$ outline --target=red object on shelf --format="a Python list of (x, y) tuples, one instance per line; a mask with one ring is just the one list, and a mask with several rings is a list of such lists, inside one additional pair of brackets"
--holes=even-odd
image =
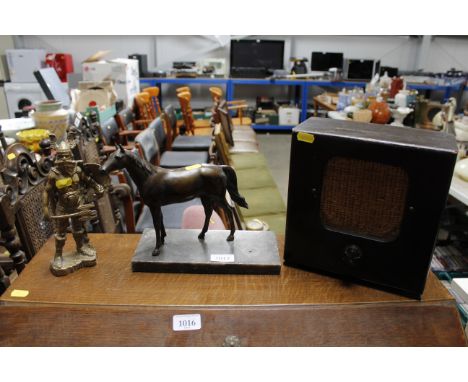
[(400, 77), (394, 77), (392, 80), (390, 88), (389, 96), (390, 98), (394, 98), (397, 93), (404, 88), (404, 82), (402, 78)]
[(372, 111), (372, 121), (373, 123), (382, 124), (387, 124), (391, 117), (391, 112), (389, 107), (387, 103), (383, 101), (374, 101), (369, 105), (368, 109)]
[(48, 53), (46, 56), (46, 65), (55, 69), (59, 77), (62, 82), (67, 82), (67, 73), (73, 73), (74, 70), (73, 65), (73, 60), (71, 54), (55, 53)]

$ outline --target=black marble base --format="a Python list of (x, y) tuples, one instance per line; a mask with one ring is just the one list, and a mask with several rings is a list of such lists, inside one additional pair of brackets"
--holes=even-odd
[(155, 229), (145, 229), (143, 233), (132, 260), (132, 271), (137, 272), (195, 273), (211, 274), (280, 274), (281, 265), (275, 233), (268, 231), (236, 231), (234, 241), (226, 241), (230, 231), (224, 230), (213, 230), (206, 233), (204, 241), (197, 238), (201, 230), (178, 229), (168, 229), (165, 243), (161, 248), (159, 256), (152, 256), (152, 252), (155, 246)]

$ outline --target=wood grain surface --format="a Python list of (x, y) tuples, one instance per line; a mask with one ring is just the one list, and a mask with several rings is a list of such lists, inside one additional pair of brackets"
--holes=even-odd
[[(155, 273), (132, 273), (131, 259), (141, 235), (94, 234), (89, 236), (98, 252), (98, 266), (84, 269), (65, 277), (55, 277), (49, 271), (49, 263), (53, 257), (54, 245), (53, 240), (49, 240), (0, 299), (0, 346), (222, 346), (230, 335), (241, 346), (464, 346), (466, 341), (454, 301), (439, 281), (430, 273), (422, 302), (359, 285), (346, 283), (340, 280), (283, 266), (280, 276), (167, 274)], [(175, 314), (201, 314), (201, 329), (189, 331), (173, 331), (172, 320)], [(26, 297), (12, 297), (13, 290), (28, 291)], [(278, 246), (282, 254), (284, 243), (280, 237)], [(67, 241), (68, 249), (73, 244), (70, 236)]]
[[(444, 303), (432, 304), (417, 303), (391, 304), (352, 305), (296, 306), (279, 307), (190, 309), (184, 308), (130, 307), (109, 306), (105, 307), (89, 306), (1, 306), (0, 335), (0, 346), (223, 346), (228, 336), (235, 336), (239, 346), (465, 346), (465, 340), (457, 312), (453, 306), (447, 307)], [(190, 331), (174, 331), (172, 327), (173, 314), (190, 314), (199, 313), (201, 317), (201, 329)]]
[[(140, 237), (136, 234), (89, 234), (90, 238), (98, 253), (98, 263), (96, 267), (83, 269), (73, 274), (63, 277), (54, 277), (49, 270), (49, 263), (53, 257), (54, 249), (53, 238), (49, 240), (0, 299), (3, 304), (22, 303), (61, 304), (178, 306), (280, 305), (323, 304), (385, 303), (400, 302), (414, 303), (415, 300), (364, 286), (345, 282), (334, 278), (283, 266), (280, 275), (214, 275), (135, 273), (131, 271), (131, 260)], [(453, 301), (452, 297), (431, 272), (421, 302)], [(29, 290), (28, 296), (23, 298), (11, 297), (12, 289)], [(66, 247), (70, 248), (73, 241), (70, 235), (67, 240)], [(279, 248), (282, 255), (284, 243), (280, 237)], [(198, 245), (198, 239), (194, 236), (194, 245)]]

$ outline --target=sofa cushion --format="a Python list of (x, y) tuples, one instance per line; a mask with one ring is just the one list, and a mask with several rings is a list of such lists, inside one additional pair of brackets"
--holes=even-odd
[(232, 164), (236, 170), (265, 167), (268, 166), (265, 157), (260, 153), (237, 153), (230, 155)]
[(280, 194), (276, 187), (267, 187), (269, 188), (249, 189), (244, 189), (241, 191), (242, 195), (246, 200), (249, 205), (249, 209), (239, 209), (245, 220), (250, 217), (257, 217), (261, 215), (277, 214), (286, 212), (286, 207)]
[(235, 146), (237, 141), (238, 142), (245, 141), (257, 143), (257, 139), (255, 131), (253, 131), (233, 130), (232, 134)]
[(252, 189), (270, 187), (276, 187), (273, 177), (271, 175), (269, 170), (265, 167), (266, 168), (260, 168), (240, 169), (236, 171), (238, 182), (238, 187), (241, 192), (244, 189)]
[(256, 142), (244, 141), (234, 141), (234, 146), (232, 146), (229, 150), (230, 154), (241, 153), (258, 153), (258, 145)]

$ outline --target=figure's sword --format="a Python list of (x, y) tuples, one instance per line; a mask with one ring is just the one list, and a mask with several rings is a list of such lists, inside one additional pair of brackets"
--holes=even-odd
[(94, 211), (94, 204), (88, 203), (90, 204), (85, 204), (79, 207), (77, 212), (68, 214), (50, 216), (51, 219), (64, 219), (68, 218), (79, 217), (80, 222), (81, 221), (85, 221), (97, 218), (97, 213), (95, 209)]

